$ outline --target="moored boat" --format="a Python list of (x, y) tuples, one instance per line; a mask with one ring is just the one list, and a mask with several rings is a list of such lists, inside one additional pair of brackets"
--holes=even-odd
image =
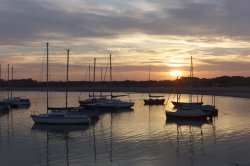
[(99, 118), (99, 111), (94, 109), (86, 109), (81, 107), (76, 110), (71, 112), (77, 115), (83, 115), (87, 116), (91, 118)]
[[(102, 97), (102, 95), (98, 98), (94, 98), (94, 94), (93, 97), (93, 99), (88, 99), (80, 101), (79, 102), (81, 107), (83, 107), (87, 109), (91, 109), (106, 110), (110, 110), (125, 109), (129, 109), (134, 106), (134, 102), (128, 101), (123, 101), (119, 99), (115, 99), (115, 98), (123, 96), (127, 96), (125, 95), (120, 95), (114, 96), (111, 90), (110, 95), (111, 98), (109, 99), (105, 97)], [(111, 57), (111, 53), (109, 58), (110, 76), (110, 82), (112, 82), (112, 68)]]
[[(47, 95), (46, 99), (47, 110), (46, 108), (47, 113), (45, 114), (37, 114), (31, 115), (31, 117), (34, 122), (34, 123), (53, 124), (86, 124), (90, 123), (90, 119), (88, 116), (84, 115), (75, 115), (71, 113), (70, 109), (72, 108), (68, 107), (68, 87), (66, 87), (66, 100), (65, 102), (66, 106), (61, 108), (51, 109), (49, 109), (49, 100), (48, 95), (49, 97), (48, 84), (49, 66), (48, 60), (49, 62), (48, 49), (48, 43), (46, 44), (47, 48), (47, 81), (46, 79), (47, 85)], [(69, 49), (67, 49), (67, 71), (66, 80), (68, 86), (68, 75), (69, 57)]]
[(205, 112), (208, 113), (212, 114), (213, 115), (218, 114), (218, 110), (215, 106), (211, 105), (200, 105), (190, 104), (187, 104), (180, 106), (179, 109), (188, 110), (196, 109), (200, 109)]
[(144, 99), (144, 104), (147, 105), (163, 105), (165, 101), (165, 99), (155, 99), (152, 98), (148, 99)]
[(195, 109), (187, 110), (181, 109), (177, 109), (177, 111), (176, 112), (166, 111), (165, 112), (167, 118), (178, 119), (206, 119), (212, 115), (210, 113), (205, 112), (200, 109)]
[(36, 123), (49, 124), (86, 124), (90, 123), (90, 119), (88, 116), (82, 115), (75, 115), (73, 114), (69, 111), (65, 109), (65, 110), (54, 111), (54, 110), (46, 114), (31, 115), (32, 120)]
[(149, 90), (148, 99), (144, 99), (144, 104), (147, 105), (164, 105), (165, 100), (164, 97), (165, 96), (161, 96), (157, 95), (159, 96), (153, 95), (152, 96), (150, 92), (151, 90), (151, 86), (150, 71), (150, 67), (149, 69)]
[(200, 106), (204, 103), (202, 102), (191, 102), (193, 103), (189, 102), (186, 102), (172, 101), (172, 105), (173, 104), (175, 108), (182, 108), (183, 106), (192, 105), (196, 105)]
[(134, 106), (134, 102), (127, 102), (116, 99), (107, 99), (105, 100), (97, 100), (96, 102), (82, 105), (83, 107), (87, 109), (91, 109), (94, 108), (92, 109), (105, 110), (111, 110), (124, 109), (128, 109)]
[(0, 102), (0, 104), (4, 105), (8, 105), (12, 108), (16, 108), (21, 107), (30, 106), (30, 100), (28, 99), (26, 99), (18, 97), (12, 97), (14, 98), (6, 99), (2, 99)]
[[(198, 93), (197, 96), (197, 102), (193, 102), (192, 95), (192, 93), (190, 93), (189, 100), (189, 102), (180, 102), (180, 98), (181, 94), (177, 93), (177, 101), (172, 101), (172, 103), (174, 106), (174, 108), (182, 108), (183, 106), (190, 105), (202, 105), (203, 103), (201, 100), (199, 103), (198, 100)], [(191, 55), (190, 73), (190, 78), (189, 76), (190, 83), (189, 81), (190, 87), (191, 89), (193, 85), (192, 83), (194, 82), (192, 80), (194, 79), (193, 74), (193, 60)], [(202, 100), (202, 98), (200, 99)], [(178, 80), (178, 77), (177, 78)]]
[(0, 108), (0, 113), (6, 113), (10, 111), (10, 106), (8, 105), (2, 105), (1, 103)]

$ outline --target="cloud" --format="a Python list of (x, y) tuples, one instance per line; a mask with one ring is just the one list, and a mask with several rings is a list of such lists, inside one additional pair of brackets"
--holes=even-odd
[(21, 1), (15, 0), (11, 1), (1, 0), (0, 20), (1, 24), (0, 32), (1, 38), (0, 42), (3, 44), (9, 43), (17, 43), (39, 40), (70, 40), (81, 37), (114, 37), (118, 35), (123, 35), (137, 33), (141, 33), (153, 35), (192, 35), (197, 36), (203, 35), (208, 36), (210, 35), (246, 38), (250, 34), (249, 25), (249, 20), (248, 16), (250, 13), (249, 9), (250, 3), (248, 0), (241, 0), (241, 4), (233, 0), (207, 1), (208, 0), (200, 1), (173, 1), (163, 1), (159, 0), (153, 2), (140, 0), (139, 2), (127, 1), (114, 1), (110, 0), (100, 1), (96, 0), (92, 1), (81, 1), (77, 0), (71, 1), (43, 1), (25, 0)]
[[(93, 58), (96, 57), (100, 69), (106, 66), (109, 53), (113, 54), (113, 64), (119, 71), (126, 70), (132, 72), (146, 72), (149, 65), (159, 73), (167, 67), (169, 70), (177, 67), (182, 70), (186, 70), (190, 62), (190, 56), (194, 57), (197, 66), (208, 65), (224, 62), (233, 62), (238, 61), (238, 65), (247, 60), (250, 54), (249, 49), (250, 45), (249, 41), (250, 31), (249, 27), (250, 1), (246, 0), (242, 0), (239, 2), (232, 0), (205, 0), (201, 1), (193, 0), (157, 0), (153, 1), (145, 0), (132, 1), (96, 0), (89, 1), (85, 0), (74, 0), (70, 1), (60, 0), (51, 1), (45, 0), (0, 0), (0, 49), (1, 63), (5, 64), (9, 63), (18, 66), (27, 65), (26, 69), (22, 67), (22, 70), (28, 71), (28, 67), (37, 72), (32, 66), (32, 64), (38, 65), (42, 62), (44, 54), (44, 43), (50, 41), (50, 53), (52, 60), (53, 67), (58, 71), (62, 70), (65, 60), (65, 48), (71, 48), (71, 61), (75, 78), (79, 69), (77, 66), (85, 67), (93, 63)], [(232, 70), (226, 64), (222, 63), (227, 70)], [(247, 69), (250, 68), (246, 65), (242, 65)], [(143, 75), (143, 73), (138, 73), (138, 75)], [(215, 62), (211, 61), (215, 58)]]

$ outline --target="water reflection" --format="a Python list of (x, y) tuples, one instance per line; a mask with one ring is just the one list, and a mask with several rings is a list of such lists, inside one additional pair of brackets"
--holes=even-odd
[[(205, 147), (203, 126), (210, 126), (213, 131), (213, 134), (216, 135), (214, 122), (215, 124), (215, 119), (192, 120), (176, 119), (166, 119), (166, 125), (171, 127), (175, 127), (176, 129), (176, 151), (177, 157), (181, 157), (182, 152), (183, 153), (187, 153), (189, 156), (190, 161), (190, 165), (193, 166), (195, 161), (197, 150), (199, 150), (199, 148), (204, 156), (205, 152)], [(194, 129), (198, 129), (198, 131), (196, 130)]]
[(69, 164), (69, 145), (68, 141), (71, 139), (74, 139), (74, 137), (70, 137), (70, 133), (73, 132), (80, 132), (81, 134), (89, 129), (90, 126), (88, 125), (54, 125), (38, 124), (34, 124), (31, 129), (33, 131), (46, 133), (46, 154), (47, 152), (46, 160), (47, 166), (49, 166), (50, 164), (50, 162), (52, 163), (51, 165), (53, 165), (53, 161), (50, 161), (50, 157), (51, 154), (52, 156), (54, 155), (50, 153), (50, 140), (51, 142), (54, 137), (58, 142), (58, 138), (65, 140), (65, 150), (66, 162), (67, 166), (71, 165)]
[(90, 125), (57, 125), (41, 124), (33, 124), (32, 128), (31, 129), (31, 130), (36, 131), (44, 132), (48, 132), (52, 134), (56, 134), (63, 135), (67, 134), (71, 132), (79, 131), (83, 132), (82, 131), (88, 130), (89, 126)]
[(132, 108), (129, 108), (125, 109), (119, 109), (111, 113), (115, 113), (113, 114), (118, 113), (122, 113), (133, 112), (135, 110)]
[(201, 128), (202, 126), (206, 124), (211, 124), (212, 126), (213, 122), (213, 119), (209, 119), (193, 120), (177, 119), (166, 119), (166, 123), (167, 125), (171, 125), (175, 124), (177, 127), (177, 129), (183, 126), (187, 126), (193, 128), (193, 127), (197, 127)]
[[(32, 101), (32, 105), (28, 110), (13, 109), (12, 112), (0, 115), (0, 165), (39, 165), (43, 166), (50, 165), (139, 165), (229, 165), (236, 163), (248, 165), (249, 161), (248, 157), (250, 146), (250, 142), (249, 99), (244, 99), (224, 97), (217, 97), (216, 101), (219, 111), (219, 116), (210, 121), (191, 121), (167, 120), (162, 106), (144, 106), (143, 100), (139, 99), (142, 94), (134, 94), (134, 99), (138, 98), (135, 103), (134, 110), (119, 110), (116, 112), (101, 113), (99, 120), (94, 120), (89, 126), (59, 126), (33, 125), (30, 115), (35, 106), (34, 101)], [(57, 95), (55, 99), (54, 105), (61, 105), (63, 93), (57, 92), (52, 95)], [(72, 92), (72, 98), (69, 98), (72, 106), (78, 105), (77, 94)], [(37, 112), (42, 113), (45, 109), (44, 100), (36, 105)], [(26, 95), (35, 98), (36, 92), (30, 92)], [(210, 97), (204, 96), (204, 102), (210, 103)], [(167, 109), (171, 109), (172, 105), (170, 104)]]

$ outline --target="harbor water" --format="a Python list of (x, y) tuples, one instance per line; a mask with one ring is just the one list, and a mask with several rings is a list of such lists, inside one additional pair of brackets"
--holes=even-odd
[[(137, 165), (149, 166), (156, 165), (161, 166), (165, 165), (192, 166), (199, 165), (210, 166), (250, 165), (250, 119), (250, 99), (229, 97), (216, 96), (216, 106), (219, 111), (218, 116), (214, 117), (213, 121), (198, 122), (190, 121), (169, 121), (165, 115), (165, 109), (172, 109), (173, 105), (171, 103), (172, 95), (167, 102), (169, 95), (164, 93), (167, 104), (166, 106), (145, 106), (143, 100), (147, 98), (148, 94), (137, 93), (132, 94), (128, 97), (121, 97), (122, 100), (136, 102), (132, 110), (119, 110), (115, 112), (108, 112), (100, 114), (99, 119), (94, 121), (89, 125), (35, 125), (30, 116), (33, 113), (46, 113), (46, 92), (14, 92), (13, 96), (19, 96), (31, 99), (31, 106), (27, 108), (12, 109), (9, 113), (0, 114), (0, 166), (51, 166), (106, 165), (120, 165), (118, 166)], [(65, 92), (51, 92), (49, 102), (50, 106), (65, 106)], [(78, 106), (79, 93), (75, 92), (69, 92), (69, 106)], [(203, 100), (205, 104), (211, 104), (212, 96), (203, 96)], [(181, 100), (188, 101), (189, 95), (182, 95)], [(83, 99), (88, 97), (88, 93), (82, 93), (80, 97)], [(1, 91), (2, 98), (6, 93)]]

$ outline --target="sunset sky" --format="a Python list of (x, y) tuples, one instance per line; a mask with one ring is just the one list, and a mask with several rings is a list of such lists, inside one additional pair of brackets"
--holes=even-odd
[(89, 64), (93, 65), (93, 58), (97, 57), (97, 74), (99, 79), (101, 67), (104, 72), (110, 52), (112, 54), (113, 74), (114, 80), (147, 80), (149, 65), (151, 69), (151, 79), (158, 80), (174, 79), (173, 71), (181, 71), (182, 76), (189, 76), (190, 57), (193, 56), (194, 70), (194, 76), (210, 78), (225, 75), (233, 75), (250, 76), (250, 0), (145, 0), (52, 0), (0, 0), (0, 51), (2, 70), (2, 78), (6, 79), (8, 62), (14, 69), (14, 78), (32, 78), (41, 81), (44, 77), (43, 67), (46, 41), (50, 43), (50, 80), (65, 80), (66, 62), (66, 49), (70, 48), (70, 80), (83, 80)]

